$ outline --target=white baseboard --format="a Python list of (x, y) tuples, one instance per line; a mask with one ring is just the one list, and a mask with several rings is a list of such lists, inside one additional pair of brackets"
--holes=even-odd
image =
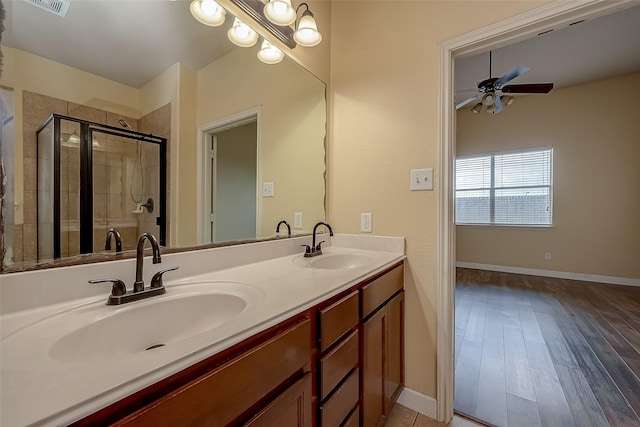
[(437, 419), (437, 401), (433, 398), (408, 388), (404, 387), (397, 401), (401, 405), (435, 420)]
[(462, 262), (456, 262), (456, 267), (495, 271), (501, 272), (521, 274), (532, 275), (565, 279), (604, 283), (631, 286), (640, 286), (640, 279), (636, 279), (610, 276), (605, 276), (566, 272), (516, 267)]

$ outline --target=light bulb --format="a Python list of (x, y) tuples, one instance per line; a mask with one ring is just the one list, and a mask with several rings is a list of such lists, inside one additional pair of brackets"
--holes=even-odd
[(317, 25), (312, 13), (307, 9), (303, 14), (298, 24), (298, 27), (294, 34), (294, 40), (300, 45), (306, 47), (311, 47), (320, 43), (322, 39), (322, 35), (317, 31)]
[(292, 6), (290, 0), (271, 0), (264, 6), (264, 13), (268, 20), (277, 25), (283, 26), (287, 26), (295, 22), (296, 18), (296, 11)]
[(265, 39), (262, 44), (261, 48), (257, 55), (260, 61), (267, 64), (276, 64), (282, 61), (284, 57), (284, 53), (278, 48)]
[(236, 17), (233, 26), (228, 30), (227, 34), (229, 39), (235, 44), (241, 47), (250, 47), (256, 44), (258, 38), (258, 34), (246, 24)]
[(213, 0), (193, 0), (190, 6), (190, 10), (193, 16), (200, 22), (206, 25), (213, 26), (218, 26), (224, 23), (226, 12), (218, 3)]

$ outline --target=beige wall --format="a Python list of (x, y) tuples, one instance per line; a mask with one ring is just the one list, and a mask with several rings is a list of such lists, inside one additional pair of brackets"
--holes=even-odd
[[(405, 236), (408, 260), (405, 278), (406, 298), (406, 343), (405, 348), (406, 386), (431, 397), (436, 397), (436, 338), (438, 194), (438, 129), (439, 51), (438, 43), (536, 7), (546, 2), (425, 1), (347, 2), (339, 1), (332, 4), (331, 24), (330, 127), (328, 219), (338, 233), (359, 233), (360, 212), (371, 212), (373, 216), (373, 234)], [(409, 172), (411, 168), (434, 167), (435, 187), (434, 192), (409, 192)]]
[[(636, 102), (640, 94), (640, 73), (556, 90), (547, 95), (520, 97), (500, 115), (472, 114), (466, 109), (457, 111), (457, 153), (461, 155), (476, 154), (530, 147), (550, 146), (554, 149), (553, 192), (553, 227), (544, 229), (529, 228), (457, 226), (457, 261), (629, 278), (640, 278), (640, 136), (640, 105)], [(544, 261), (545, 251), (552, 251), (552, 260)]]
[(191, 246), (197, 244), (197, 214), (196, 203), (197, 173), (197, 151), (196, 108), (197, 76), (196, 72), (180, 63), (176, 63), (141, 88), (141, 108), (144, 113), (148, 113), (166, 104), (171, 104), (171, 130), (169, 150), (168, 184), (168, 194), (170, 226), (168, 231), (170, 246)]
[(253, 49), (236, 49), (198, 72), (198, 127), (203, 127), (252, 108), (260, 108), (258, 152), (258, 186), (260, 195), (263, 182), (274, 182), (274, 197), (258, 197), (259, 226), (257, 232), (259, 237), (274, 237), (276, 224), (283, 218), (293, 225), (294, 212), (303, 212), (303, 229), (309, 232), (315, 223), (325, 219), (324, 203), (324, 149), (326, 104), (325, 99), (325, 86), (321, 81), (303, 70), (295, 62), (286, 60), (276, 65), (266, 65), (258, 61)]

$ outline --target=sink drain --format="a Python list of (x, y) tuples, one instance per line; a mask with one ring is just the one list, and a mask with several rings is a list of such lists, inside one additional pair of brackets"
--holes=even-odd
[(145, 349), (145, 351), (151, 350), (161, 347), (165, 346), (165, 344), (157, 344), (153, 345)]

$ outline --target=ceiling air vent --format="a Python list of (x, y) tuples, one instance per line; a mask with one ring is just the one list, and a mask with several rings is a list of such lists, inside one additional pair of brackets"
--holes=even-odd
[(65, 0), (22, 0), (28, 3), (43, 9), (60, 16), (65, 17), (68, 11), (70, 5), (69, 1)]

